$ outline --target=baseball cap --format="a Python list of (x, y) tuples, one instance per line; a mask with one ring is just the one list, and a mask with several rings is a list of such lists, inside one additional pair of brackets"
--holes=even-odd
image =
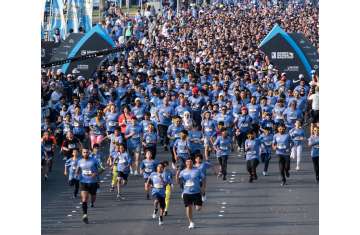
[(197, 87), (194, 87), (192, 90), (193, 95), (194, 94), (198, 94), (199, 91)]

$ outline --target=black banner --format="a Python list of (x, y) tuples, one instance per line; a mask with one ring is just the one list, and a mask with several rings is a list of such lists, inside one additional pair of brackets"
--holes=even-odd
[(290, 35), (300, 48), (304, 54), (306, 58), (310, 64), (312, 69), (316, 70), (318, 74), (319, 70), (319, 55), (317, 51), (317, 50), (307, 38), (301, 33), (292, 33), (288, 35)]
[[(85, 56), (89, 54), (106, 49), (113, 48), (113, 46), (106, 40), (105, 40), (103, 36), (98, 33), (94, 33), (81, 45), (76, 45), (75, 47), (79, 46), (79, 48), (76, 48), (77, 52), (73, 57)], [(71, 72), (74, 68), (78, 69), (80, 73), (78, 74), (86, 78), (90, 78), (96, 70), (97, 66), (99, 65), (102, 60), (104, 60), (105, 56), (102, 55), (95, 57), (85, 60), (79, 60), (73, 61), (67, 65), (62, 66), (64, 74)]]
[(288, 78), (295, 80), (299, 80), (298, 79), (299, 74), (303, 74), (307, 80), (310, 80), (309, 74), (307, 72), (303, 63), (300, 59), (299, 56), (288, 42), (281, 34), (277, 34), (264, 44), (260, 48), (269, 58), (272, 64), (278, 69), (282, 72), (286, 72)]

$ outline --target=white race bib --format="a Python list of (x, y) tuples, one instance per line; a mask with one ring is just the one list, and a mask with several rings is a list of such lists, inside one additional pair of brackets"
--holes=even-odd
[(116, 126), (117, 122), (111, 121), (109, 121), (109, 126), (114, 127), (112, 126)]
[(151, 173), (152, 171), (152, 169), (150, 168), (145, 168), (145, 172), (147, 173)]
[(189, 187), (190, 187), (194, 186), (194, 182), (191, 180), (187, 180), (184, 186)]
[(126, 162), (127, 161), (123, 158), (119, 158), (119, 159), (118, 163), (122, 164)]
[(74, 122), (74, 127), (79, 127), (79, 123), (78, 122)]
[(82, 174), (86, 176), (90, 176), (92, 174), (91, 170), (84, 170), (83, 169)]
[(226, 146), (220, 146), (220, 150), (224, 151), (228, 150), (228, 147)]
[(164, 187), (163, 184), (159, 183), (158, 184), (154, 184), (154, 188), (158, 189), (162, 189)]
[(68, 147), (70, 149), (72, 149), (76, 147), (75, 144), (69, 144)]
[(286, 145), (284, 144), (277, 144), (277, 148), (281, 150), (286, 149)]
[(213, 129), (208, 127), (206, 128), (205, 129), (206, 132), (211, 132), (212, 130)]

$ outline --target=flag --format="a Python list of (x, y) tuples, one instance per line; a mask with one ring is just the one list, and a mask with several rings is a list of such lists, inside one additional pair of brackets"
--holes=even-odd
[(64, 5), (62, 0), (51, 0), (51, 10), (52, 14), (51, 25), (50, 29), (51, 29), (50, 35), (53, 36), (54, 34), (55, 29), (57, 28), (60, 30), (60, 34), (63, 40), (66, 36), (66, 24), (64, 15), (63, 11), (64, 9)]
[(78, 32), (79, 25), (78, 10), (79, 5), (77, 5), (75, 0), (68, 0), (67, 9), (67, 30), (69, 33), (70, 29), (73, 29), (73, 32), (76, 33)]

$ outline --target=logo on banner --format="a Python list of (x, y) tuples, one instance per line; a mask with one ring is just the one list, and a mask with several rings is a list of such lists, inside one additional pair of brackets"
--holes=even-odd
[(294, 59), (294, 53), (290, 52), (271, 52), (271, 59)]

